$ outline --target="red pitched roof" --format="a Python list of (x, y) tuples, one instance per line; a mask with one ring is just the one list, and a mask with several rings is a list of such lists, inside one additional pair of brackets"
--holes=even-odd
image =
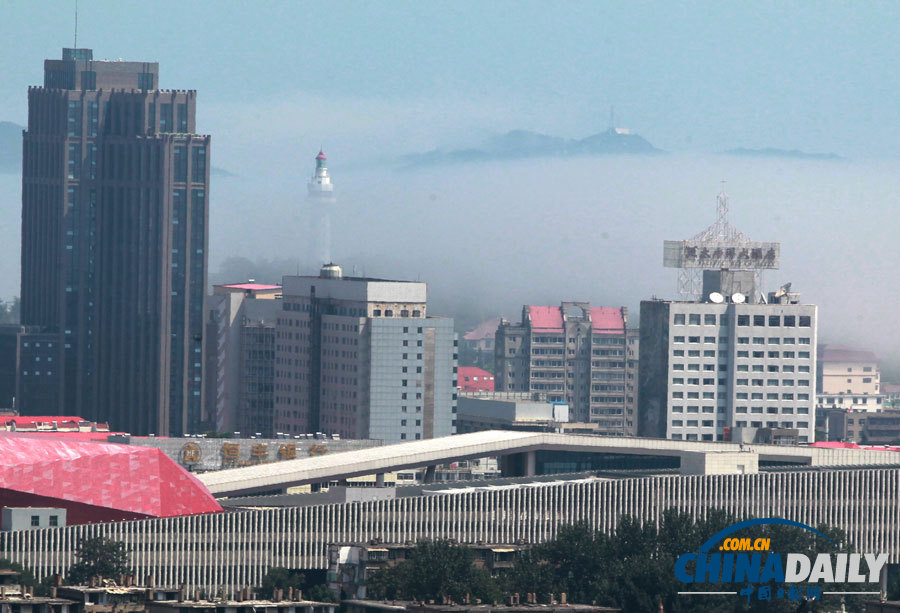
[(51, 435), (0, 432), (0, 454), (4, 459), (0, 469), (0, 494), (6, 499), (27, 499), (34, 496), (50, 500), (57, 506), (79, 511), (94, 509), (97, 517), (105, 513), (117, 513), (120, 518), (153, 517), (168, 517), (222, 511), (221, 507), (199, 480), (156, 448), (77, 440)]
[(861, 449), (861, 447), (854, 443), (850, 443), (835, 441), (820, 441), (809, 445), (810, 447), (825, 448), (833, 448), (856, 449)]
[(495, 391), (495, 386), (494, 376), (489, 372), (483, 369), (476, 367), (458, 367), (458, 387), (463, 391)]
[(621, 308), (611, 307), (592, 307), (591, 314), (592, 328), (594, 332), (609, 334), (623, 334), (625, 331), (625, 322)]
[(473, 329), (468, 332), (463, 336), (464, 340), (482, 340), (488, 338), (494, 338), (495, 335), (500, 323), (500, 318), (495, 318), (483, 322)]
[(224, 287), (229, 288), (247, 290), (268, 290), (279, 289), (283, 286), (277, 285), (260, 284), (252, 283), (243, 283), (239, 284), (234, 284), (224, 285)]
[(7, 424), (14, 422), (17, 426), (25, 424), (40, 423), (50, 424), (55, 421), (59, 424), (66, 422), (84, 423), (88, 421), (80, 417), (74, 416), (1, 416), (0, 420), (3, 424)]
[(817, 357), (820, 361), (827, 362), (860, 362), (877, 363), (878, 359), (874, 353), (868, 350), (861, 350), (852, 347), (830, 344), (820, 345), (817, 352)]
[(555, 306), (544, 306), (528, 305), (528, 316), (532, 328), (544, 331), (557, 331), (561, 332), (563, 328), (563, 323), (562, 314), (560, 308)]

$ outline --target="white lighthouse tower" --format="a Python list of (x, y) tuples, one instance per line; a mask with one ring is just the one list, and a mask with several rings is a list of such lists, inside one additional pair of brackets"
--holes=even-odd
[(331, 207), (335, 201), (334, 188), (327, 170), (327, 158), (321, 148), (316, 158), (316, 165), (315, 170), (308, 183), (308, 200), (312, 206), (311, 217), (312, 221), (311, 228), (312, 233), (311, 240), (313, 264), (318, 268), (331, 262), (331, 236), (330, 219)]

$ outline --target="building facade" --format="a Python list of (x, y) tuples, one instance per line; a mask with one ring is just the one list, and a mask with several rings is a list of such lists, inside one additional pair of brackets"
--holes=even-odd
[(275, 322), (280, 309), (281, 286), (249, 282), (236, 284), (214, 286), (212, 295), (208, 296), (206, 311), (206, 329), (207, 371), (205, 402), (211, 425), (216, 431), (266, 436), (271, 437), (274, 433), (274, 398)]
[(638, 328), (626, 328), (626, 344), (625, 348), (626, 356), (625, 389), (626, 393), (625, 402), (625, 425), (626, 435), (637, 435), (639, 386), (639, 350), (640, 332)]
[(642, 301), (641, 305), (638, 435), (684, 440), (729, 440), (730, 430), (737, 427), (798, 429), (798, 442), (814, 442), (817, 320), (817, 307), (786, 300), (772, 301), (768, 303)]
[(503, 392), (537, 392), (546, 394), (549, 401), (568, 403), (572, 421), (593, 422), (600, 426), (600, 433), (621, 436), (629, 433), (626, 417), (626, 333), (627, 312), (624, 307), (591, 307), (587, 303), (565, 302), (559, 307), (526, 305), (523, 309), (521, 322), (517, 325), (502, 319), (497, 331), (495, 346), (495, 390)]
[(391, 442), (446, 436), (455, 433), (457, 386), (457, 342), (452, 319), (426, 316), (426, 284), (343, 276), (340, 266), (326, 264), (320, 276), (285, 276), (283, 283), (282, 310), (276, 320), (275, 359), (275, 431), (292, 434), (320, 431), (348, 438), (373, 438)]
[(851, 411), (877, 411), (883, 408), (886, 397), (881, 387), (878, 359), (871, 351), (829, 344), (820, 347), (817, 353), (817, 405), (820, 409), (829, 408), (845, 409)]
[[(21, 316), (23, 325), (40, 329), (41, 343), (52, 342), (58, 350), (51, 367), (22, 364), (18, 369), (19, 410), (26, 414), (79, 414), (129, 432), (178, 435), (198, 428), (202, 420), (202, 349), (203, 303), (206, 283), (210, 137), (195, 134), (195, 91), (159, 90), (157, 62), (93, 61), (91, 49), (64, 49), (62, 60), (45, 60), (44, 87), (29, 87), (29, 118), (23, 141)], [(29, 394), (29, 389), (55, 387), (59, 393)], [(20, 335), (21, 347), (39, 340)]]

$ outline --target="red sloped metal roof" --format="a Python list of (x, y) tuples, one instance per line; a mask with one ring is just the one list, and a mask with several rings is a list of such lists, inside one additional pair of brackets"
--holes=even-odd
[(809, 445), (810, 447), (827, 448), (861, 449), (861, 447), (855, 443), (851, 443), (835, 441), (820, 441)]
[(625, 322), (621, 308), (611, 307), (592, 307), (590, 310), (593, 331), (598, 333), (619, 334), (624, 334), (625, 330)]
[(846, 346), (831, 344), (819, 346), (817, 353), (817, 357), (820, 361), (827, 362), (854, 362), (877, 363), (878, 359), (874, 353), (868, 350), (854, 348)]
[(76, 416), (0, 416), (0, 421), (6, 425), (13, 421), (17, 425), (35, 423), (44, 423), (49, 424), (55, 421), (59, 424), (70, 422), (81, 423), (88, 422), (84, 419)]
[(279, 289), (282, 287), (279, 285), (264, 284), (252, 283), (241, 283), (237, 284), (232, 284), (224, 285), (224, 287), (232, 289), (253, 290), (270, 290)]
[(562, 331), (563, 327), (563, 323), (562, 314), (560, 308), (555, 306), (546, 306), (528, 305), (528, 314), (532, 329), (547, 331)]
[(168, 517), (222, 511), (221, 507), (201, 482), (158, 449), (152, 448), (81, 440), (53, 435), (0, 432), (0, 454), (4, 459), (0, 469), (0, 488), (57, 499), (63, 508), (68, 502), (112, 509), (126, 513), (155, 517)]
[(476, 367), (459, 367), (457, 375), (458, 387), (463, 391), (495, 391), (495, 386), (494, 375), (483, 369)]

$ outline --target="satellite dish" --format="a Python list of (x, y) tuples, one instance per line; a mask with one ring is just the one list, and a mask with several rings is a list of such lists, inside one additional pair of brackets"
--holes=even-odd
[(790, 292), (792, 284), (790, 282), (780, 287), (780, 288), (775, 294), (775, 298), (779, 298)]
[(741, 304), (745, 302), (746, 300), (746, 296), (739, 292), (735, 292), (731, 297), (733, 303), (737, 304)]
[(712, 303), (719, 304), (724, 303), (725, 299), (724, 295), (718, 292), (713, 292), (709, 294), (709, 299)]

